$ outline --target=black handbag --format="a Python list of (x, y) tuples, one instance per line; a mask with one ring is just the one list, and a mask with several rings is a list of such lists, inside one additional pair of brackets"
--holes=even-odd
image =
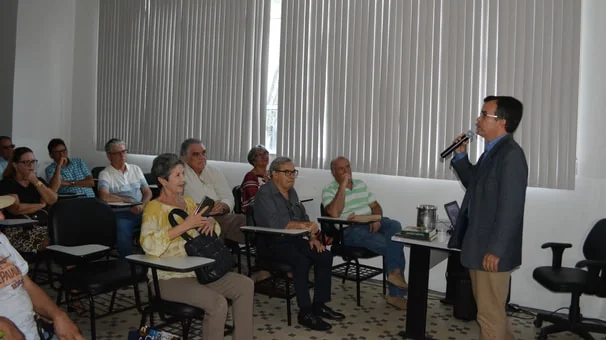
[[(194, 238), (186, 233), (180, 234), (186, 241), (185, 247), (186, 253), (190, 256), (195, 256), (209, 258), (216, 260), (212, 264), (195, 270), (196, 277), (199, 283), (206, 284), (213, 282), (219, 279), (232, 269), (234, 265), (234, 260), (230, 251), (215, 234), (211, 236), (201, 234)], [(168, 216), (171, 226), (174, 227), (179, 224), (173, 215), (177, 215), (184, 219), (189, 215), (184, 211), (180, 209), (172, 209)]]

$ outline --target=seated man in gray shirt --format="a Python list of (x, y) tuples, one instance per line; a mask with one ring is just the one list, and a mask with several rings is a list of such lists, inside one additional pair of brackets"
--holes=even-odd
[[(293, 267), (293, 277), (298, 305), (300, 309), (298, 317), (299, 324), (314, 330), (329, 330), (332, 326), (321, 318), (339, 320), (344, 319), (344, 315), (333, 310), (324, 304), (330, 300), (331, 292), (331, 273), (333, 256), (316, 237), (318, 226), (316, 222), (311, 222), (293, 187), (298, 172), (289, 158), (283, 157), (278, 157), (271, 163), (270, 168), (271, 181), (260, 188), (256, 195), (254, 206), (254, 218), (259, 226), (280, 229), (303, 229), (311, 231), (309, 241), (302, 238), (277, 238), (269, 244), (259, 244), (258, 247), (264, 248), (275, 256), (284, 260)], [(312, 264), (314, 268), (314, 302), (311, 302), (308, 286), (308, 274)]]

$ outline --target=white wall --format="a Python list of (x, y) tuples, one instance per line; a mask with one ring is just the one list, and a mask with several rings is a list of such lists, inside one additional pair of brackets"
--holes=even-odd
[(17, 36), (15, 54), (15, 70), (13, 116), (13, 139), (16, 145), (26, 145), (33, 149), (37, 158), (42, 162), (49, 160), (46, 146), (49, 140), (56, 137), (62, 137), (68, 144), (71, 140), (72, 96), (74, 61), (75, 0), (59, 0), (49, 1), (19, 0), (18, 5)]
[[(41, 143), (43, 149), (50, 137), (63, 136), (68, 140), (71, 153), (85, 158), (90, 167), (106, 164), (105, 155), (95, 151), (96, 79), (96, 43), (98, 2), (61, 0), (64, 6), (37, 5), (45, 6), (44, 10), (33, 11), (33, 1), (20, 0), (15, 88), (16, 107), (27, 117), (15, 117), (15, 137), (24, 142)], [(532, 271), (536, 266), (551, 264), (551, 253), (539, 247), (546, 241), (571, 242), (575, 247), (565, 253), (564, 265), (572, 265), (582, 258), (581, 246), (586, 234), (596, 220), (606, 216), (606, 173), (604, 169), (606, 155), (593, 150), (603, 150), (606, 145), (606, 136), (603, 132), (606, 120), (601, 99), (606, 91), (603, 81), (606, 77), (602, 56), (606, 54), (605, 40), (606, 24), (600, 19), (606, 16), (606, 0), (584, 0), (583, 11), (578, 147), (579, 170), (574, 191), (529, 188), (528, 192), (525, 219), (524, 250), (523, 266), (513, 274), (512, 303), (549, 310), (569, 305), (569, 296), (552, 294), (538, 285), (532, 278)], [(430, 203), (440, 206), (449, 201), (462, 199), (463, 191), (458, 182), (363, 174), (354, 174), (358, 178), (365, 180), (374, 191), (386, 214), (407, 224), (415, 223), (417, 204)], [(330, 173), (322, 170), (302, 169), (296, 185), (301, 196), (316, 196), (310, 215), (317, 216), (321, 188), (330, 180)], [(244, 174), (250, 167), (246, 164), (214, 162), (223, 170), (231, 186), (239, 184)], [(600, 299), (587, 297), (582, 300), (584, 315), (605, 318), (606, 304)], [(430, 288), (443, 291), (445, 286), (443, 264), (433, 269), (430, 278)], [(129, 155), (129, 161), (149, 170), (152, 157)], [(45, 18), (49, 14), (59, 16), (60, 21)], [(71, 57), (68, 49), (74, 49)], [(74, 69), (66, 70), (72, 64)]]

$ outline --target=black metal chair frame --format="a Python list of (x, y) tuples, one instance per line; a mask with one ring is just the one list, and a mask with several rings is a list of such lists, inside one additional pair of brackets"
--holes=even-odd
[[(287, 322), (289, 326), (292, 324), (291, 299), (296, 296), (294, 284), (288, 273), (293, 271), (292, 267), (288, 264), (278, 261), (275, 257), (270, 254), (263, 254), (264, 251), (254, 246), (254, 242), (259, 238), (265, 237), (269, 238), (278, 236), (274, 233), (250, 230), (243, 230), (245, 237), (247, 247), (257, 250), (253, 253), (247, 254), (247, 264), (250, 269), (249, 273), (260, 270), (265, 270), (271, 273), (271, 277), (262, 280), (255, 283), (255, 292), (271, 297), (277, 297), (286, 301), (287, 315)], [(302, 235), (280, 235), (284, 237), (302, 237)], [(256, 259), (254, 267), (251, 262), (251, 255)], [(314, 284), (310, 282), (308, 288), (312, 288)]]
[[(255, 256), (256, 250), (254, 246), (242, 245), (234, 241), (226, 239), (225, 242), (226, 245), (232, 252), (236, 257), (236, 262), (238, 273), (242, 273), (242, 255), (243, 255), (250, 259), (250, 256)], [(240, 184), (232, 188), (232, 193), (234, 197), (234, 213), (240, 214), (242, 213), (241, 202), (241, 193)], [(252, 275), (251, 274), (251, 268), (249, 263), (248, 270), (248, 276)], [(250, 219), (248, 215), (246, 220)]]
[[(187, 304), (162, 299), (159, 287), (159, 281), (157, 273), (157, 269), (168, 271), (181, 272), (184, 271), (169, 267), (147, 266), (141, 263), (133, 262), (127, 259), (131, 264), (132, 275), (136, 275), (136, 266), (141, 266), (146, 271), (150, 268), (152, 275), (152, 283), (147, 285), (149, 299), (149, 303), (141, 311), (142, 316), (139, 327), (140, 328), (146, 325), (148, 315), (150, 320), (149, 325), (155, 329), (159, 329), (180, 321), (182, 328), (182, 340), (188, 340), (191, 326), (193, 320), (198, 320), (202, 321), (205, 313), (203, 309)], [(233, 326), (225, 325), (225, 335), (233, 334)], [(154, 313), (158, 314), (162, 323), (156, 324), (154, 320)]]
[[(104, 209), (103, 215), (114, 217), (109, 224), (107, 240), (112, 239), (112, 244), (103, 244), (105, 240), (100, 239), (98, 244), (108, 249), (78, 256), (72, 255), (64, 251), (48, 248), (54, 262), (62, 268), (62, 273), (58, 275), (59, 286), (53, 288), (58, 291), (56, 301), (57, 305), (68, 304), (85, 296), (89, 299), (89, 316), (91, 327), (91, 339), (96, 339), (96, 319), (125, 311), (134, 308), (142, 311), (142, 304), (137, 284), (145, 279), (145, 274), (141, 271), (138, 277), (132, 277), (125, 260), (110, 260), (110, 247), (115, 241), (115, 218), (111, 209), (103, 203), (93, 198), (82, 198), (84, 199), (59, 201), (52, 207), (48, 222), (49, 233), (52, 245), (79, 246), (87, 245), (80, 241), (82, 235), (64, 240), (62, 235), (58, 241), (57, 237), (63, 234), (54, 229), (61, 227), (57, 224), (59, 218), (55, 216), (55, 210), (62, 206), (83, 204), (81, 202), (95, 202), (100, 209)], [(115, 282), (90, 283), (91, 285), (78, 285), (70, 280), (70, 275), (77, 275), (86, 276), (87, 270), (99, 273), (92, 268), (100, 271), (109, 270), (111, 278), (111, 273), (123, 271), (122, 265), (124, 265), (128, 279)], [(129, 285), (133, 286), (135, 298), (135, 305), (117, 310), (113, 310), (118, 289)], [(108, 312), (101, 315), (95, 314), (95, 297), (112, 291)], [(75, 298), (71, 292), (76, 289), (80, 292)], [(65, 293), (65, 301), (62, 300)], [(87, 225), (82, 222), (83, 227)]]
[[(361, 305), (360, 282), (370, 279), (378, 275), (382, 275), (382, 281), (383, 295), (386, 295), (386, 277), (385, 272), (382, 268), (361, 264), (358, 259), (367, 259), (382, 256), (383, 268), (385, 268), (385, 257), (365, 248), (349, 246), (345, 245), (344, 238), (344, 230), (348, 225), (357, 224), (363, 224), (365, 223), (334, 221), (319, 217), (318, 220), (322, 227), (322, 236), (325, 240), (327, 236), (333, 238), (333, 243), (330, 249), (334, 254), (343, 258), (344, 263), (333, 266), (331, 275), (341, 278), (344, 284), (346, 280), (356, 282), (356, 301), (358, 306)], [(355, 250), (365, 255), (362, 257), (357, 257), (352, 254)], [(326, 213), (322, 205), (320, 210), (325, 217)], [(353, 266), (355, 271), (352, 275), (349, 270)]]

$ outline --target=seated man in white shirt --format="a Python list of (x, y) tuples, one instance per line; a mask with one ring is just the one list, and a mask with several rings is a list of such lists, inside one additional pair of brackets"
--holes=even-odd
[[(80, 333), (77, 326), (70, 320), (66, 313), (61, 310), (40, 287), (27, 276), (28, 264), (12, 246), (4, 234), (0, 233), (0, 334), (1, 339), (19, 339), (38, 340), (39, 336), (34, 316), (36, 312), (47, 319), (52, 320), (56, 336), (60, 339), (78, 340), (84, 339)], [(0, 196), (0, 209), (10, 205), (16, 200), (13, 196)], [(0, 220), (4, 220), (4, 216), (0, 210)]]
[(198, 203), (206, 196), (214, 200), (215, 204), (211, 214), (221, 226), (223, 236), (227, 239), (243, 244), (245, 243), (245, 239), (240, 227), (246, 225), (246, 216), (242, 214), (233, 214), (234, 200), (233, 194), (224, 176), (218, 169), (207, 166), (206, 149), (200, 140), (196, 139), (187, 139), (181, 144), (180, 154), (185, 163), (185, 175), (186, 183), (184, 193)]
[(123, 202), (127, 203), (140, 202), (141, 204), (134, 206), (129, 210), (121, 211), (116, 211), (117, 225), (117, 240), (116, 245), (121, 258), (126, 256), (132, 254), (133, 238), (133, 230), (141, 227), (143, 207), (152, 197), (152, 193), (141, 169), (136, 165), (126, 163), (128, 151), (125, 146), (125, 142), (118, 139), (110, 139), (105, 146), (105, 152), (111, 164), (99, 173), (98, 184), (98, 192), (101, 199), (107, 202)]

